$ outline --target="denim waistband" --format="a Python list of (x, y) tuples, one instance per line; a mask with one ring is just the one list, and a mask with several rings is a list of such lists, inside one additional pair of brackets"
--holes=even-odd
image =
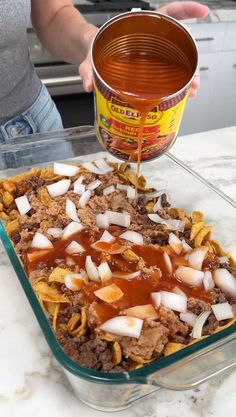
[(0, 126), (0, 143), (8, 142), (11, 138), (15, 138), (19, 136), (42, 132), (42, 131), (57, 130), (63, 128), (61, 118), (56, 108), (55, 104), (51, 98), (46, 87), (42, 84), (41, 90), (38, 96), (32, 105), (28, 108), (21, 114), (7, 121), (4, 125)]

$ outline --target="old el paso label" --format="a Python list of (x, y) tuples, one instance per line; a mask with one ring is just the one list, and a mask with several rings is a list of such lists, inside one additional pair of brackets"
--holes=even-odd
[[(137, 161), (138, 149), (138, 145), (137, 140), (139, 131), (140, 119), (140, 113), (126, 102), (107, 91), (104, 95), (95, 85), (95, 112), (96, 116), (95, 125), (97, 136), (100, 142), (106, 149), (109, 152), (120, 159), (132, 161)], [(142, 140), (141, 160), (150, 160), (159, 156), (168, 149), (173, 143), (177, 134), (184, 109), (187, 96), (183, 97), (177, 97), (176, 102), (162, 102), (162, 111), (157, 107), (152, 109), (148, 114), (144, 124)]]
[[(129, 103), (122, 101), (116, 96), (112, 96), (108, 102), (107, 100), (107, 107), (110, 114), (113, 120), (119, 120), (123, 122), (129, 123), (131, 125), (135, 126), (139, 126), (140, 120), (140, 112), (135, 109), (129, 105)], [(162, 117), (162, 112), (156, 107), (149, 112), (145, 121), (145, 125), (152, 125), (157, 123)]]

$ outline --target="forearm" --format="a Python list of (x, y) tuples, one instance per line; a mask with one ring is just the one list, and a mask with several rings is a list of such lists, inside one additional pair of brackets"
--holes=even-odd
[(32, 21), (36, 31), (41, 41), (46, 48), (56, 56), (62, 60), (79, 65), (86, 57), (91, 40), (96, 32), (97, 28), (95, 26), (88, 24), (81, 14), (71, 5), (66, 5), (56, 12), (50, 21), (44, 26), (40, 24), (40, 19), (38, 19), (37, 7), (32, 9)]

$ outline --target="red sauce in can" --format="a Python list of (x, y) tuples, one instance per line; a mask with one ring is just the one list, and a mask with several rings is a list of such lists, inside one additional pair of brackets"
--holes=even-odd
[(139, 12), (136, 16), (135, 13), (125, 14), (115, 19), (98, 33), (94, 41), (92, 54), (95, 77), (96, 107), (96, 127), (98, 138), (108, 151), (119, 158), (133, 162), (138, 162), (155, 158), (159, 156), (169, 148), (174, 142), (182, 116), (189, 86), (197, 65), (197, 51), (191, 36), (178, 23), (165, 16), (155, 13)]

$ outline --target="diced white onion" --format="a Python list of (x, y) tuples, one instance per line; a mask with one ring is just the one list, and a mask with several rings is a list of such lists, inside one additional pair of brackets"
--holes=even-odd
[(125, 316), (117, 316), (107, 321), (100, 326), (100, 329), (106, 332), (117, 335), (137, 338), (137, 340), (140, 336), (143, 324), (143, 320), (140, 319), (135, 317)]
[(186, 297), (186, 294), (177, 286), (175, 286), (172, 290), (172, 292), (177, 293), (175, 294), (181, 295)]
[(95, 242), (90, 246), (94, 249), (100, 252), (104, 252), (112, 255), (119, 254), (124, 252), (125, 248), (124, 246), (119, 244), (120, 243), (109, 244), (106, 241), (107, 245), (104, 245), (105, 242), (101, 242), (100, 240)]
[(139, 318), (144, 320), (145, 319), (153, 319), (153, 320), (157, 318), (157, 313), (152, 304), (148, 304), (144, 305), (140, 305), (128, 308), (125, 311), (128, 316), (131, 316)]
[(92, 260), (90, 255), (86, 256), (85, 267), (87, 274), (91, 281), (100, 281), (98, 270), (94, 262)]
[(75, 265), (76, 263), (73, 258), (72, 258), (68, 256), (66, 258), (66, 262), (67, 266), (69, 266), (70, 267)]
[(124, 294), (122, 290), (114, 283), (109, 285), (108, 285), (99, 289), (95, 291), (94, 292), (94, 293), (98, 298), (107, 303), (112, 303), (117, 301), (121, 298), (122, 298)]
[(154, 213), (160, 209), (162, 208), (161, 197), (162, 196), (160, 196), (157, 201), (153, 207), (153, 211)]
[(185, 313), (187, 310), (187, 298), (184, 296), (174, 293), (166, 291), (160, 291), (161, 295), (161, 305), (163, 305), (165, 307), (175, 311)]
[(191, 335), (192, 337), (197, 339), (202, 337), (202, 332), (204, 325), (208, 318), (211, 312), (212, 311), (204, 311), (198, 316), (193, 328), (192, 331)]
[(156, 191), (149, 193), (143, 194), (143, 196), (145, 196), (147, 200), (150, 200), (151, 199), (160, 197), (162, 194), (166, 193), (166, 190), (161, 190), (157, 191), (156, 189)]
[(232, 296), (236, 298), (236, 279), (227, 269), (223, 268), (218, 268), (220, 269), (216, 269), (213, 273), (213, 278), (217, 286), (224, 292), (228, 295)]
[(204, 276), (204, 272), (188, 267), (184, 266), (178, 266), (178, 267), (175, 272), (175, 275), (177, 279), (191, 287), (197, 287), (201, 286)]
[(105, 214), (97, 214), (96, 217), (96, 224), (98, 228), (102, 229), (106, 229), (110, 226), (108, 216)]
[(184, 222), (180, 220), (170, 219), (165, 219), (161, 218), (158, 214), (154, 213), (156, 214), (148, 214), (148, 216), (150, 219), (152, 221), (159, 224), (163, 224), (167, 226), (170, 230), (176, 230), (182, 232), (184, 231), (184, 226), (185, 226)]
[(119, 190), (123, 191), (127, 191), (128, 187), (128, 185), (120, 183), (117, 183), (116, 188)]
[(85, 251), (84, 247), (77, 242), (76, 241), (72, 241), (66, 248), (65, 251), (66, 253), (75, 255), (78, 254), (79, 254)]
[(80, 168), (75, 166), (66, 164), (58, 163), (54, 163), (54, 173), (61, 176), (66, 176), (70, 177), (74, 176), (79, 172)]
[(141, 271), (136, 271), (132, 273), (128, 272), (118, 271), (114, 271), (112, 275), (114, 277), (112, 278), (127, 279), (133, 279), (137, 278), (141, 275)]
[(48, 249), (53, 248), (53, 245), (47, 237), (42, 234), (38, 232), (36, 232), (31, 243), (31, 247), (37, 248), (40, 249)]
[(171, 247), (175, 252), (175, 253), (179, 255), (181, 252), (183, 248), (181, 240), (173, 233), (170, 233), (169, 236), (168, 242)]
[(74, 183), (75, 185), (76, 183), (79, 184), (80, 183), (81, 185), (84, 179), (84, 176), (82, 175), (78, 177)]
[(73, 221), (67, 225), (63, 231), (62, 235), (62, 239), (65, 239), (74, 234), (80, 232), (83, 228), (82, 224)]
[(155, 306), (159, 307), (161, 304), (161, 293), (159, 292), (155, 292), (151, 293), (151, 298)]
[(167, 269), (169, 274), (172, 274), (173, 270), (173, 268), (169, 255), (168, 256), (167, 252), (163, 252), (163, 255), (165, 263)]
[(112, 185), (104, 189), (103, 190), (103, 195), (105, 196), (110, 194), (114, 192), (115, 192), (115, 187), (116, 186)]
[(108, 280), (112, 278), (112, 272), (107, 262), (102, 262), (98, 267), (98, 272), (100, 277), (102, 281), (104, 281)]
[(54, 237), (55, 238), (60, 238), (62, 236), (63, 230), (60, 228), (54, 227), (56, 228), (51, 228), (47, 229), (47, 233)]
[(136, 191), (133, 187), (129, 186), (127, 188), (127, 198), (130, 199), (135, 199), (136, 197)]
[(186, 253), (192, 250), (191, 246), (183, 239), (181, 241), (183, 249), (184, 252)]
[(212, 272), (210, 271), (205, 271), (204, 273), (203, 284), (206, 292), (210, 291), (211, 290), (215, 287), (215, 283), (212, 277)]
[(98, 180), (96, 180), (92, 182), (87, 185), (86, 186), (87, 189), (91, 191), (96, 189), (101, 183), (101, 181), (97, 179)]
[(101, 160), (97, 160), (94, 162), (99, 169), (105, 173), (110, 172), (114, 171), (113, 170), (113, 168), (108, 165), (104, 159), (99, 159)]
[(79, 204), (78, 202), (79, 208), (84, 208), (87, 204), (91, 196), (91, 192), (92, 191), (88, 190), (84, 192), (81, 196), (79, 200)]
[(188, 311), (184, 313), (180, 313), (180, 320), (181, 320), (188, 324), (189, 326), (194, 327), (195, 324), (197, 319), (197, 315), (191, 312), (188, 312)]
[[(34, 262), (39, 261), (39, 259), (48, 254), (49, 254), (52, 248), (48, 249), (43, 249), (34, 251), (30, 253), (27, 253), (27, 257), (29, 262)], [(60, 261), (62, 260), (57, 260)], [(55, 261), (56, 263), (56, 260)]]
[(205, 256), (206, 256), (207, 248), (202, 248), (204, 249), (199, 248), (195, 248), (188, 256), (188, 265), (193, 268), (199, 270), (203, 269), (202, 268), (202, 266)]
[(110, 211), (106, 211), (105, 213), (108, 217), (110, 223), (128, 228), (130, 225), (131, 220), (130, 218), (130, 214), (126, 214), (118, 212)]
[(78, 217), (76, 207), (74, 203), (69, 199), (67, 199), (66, 202), (66, 213), (69, 218), (74, 221), (80, 223), (80, 219)]
[(51, 197), (57, 197), (65, 194), (69, 189), (71, 182), (71, 180), (65, 179), (49, 185), (47, 187), (48, 193), (49, 193)]
[(213, 312), (215, 316), (218, 321), (225, 320), (229, 319), (234, 317), (233, 311), (231, 305), (227, 302), (223, 302), (225, 303), (214, 304), (216, 305), (211, 305)]
[(110, 243), (114, 242), (115, 238), (114, 236), (109, 233), (109, 232), (105, 230), (99, 240), (102, 241), (109, 243)]
[(135, 244), (139, 245), (143, 245), (144, 243), (143, 236), (141, 234), (134, 231), (130, 231), (130, 230), (121, 234), (119, 237), (125, 240), (127, 240)]
[(20, 214), (23, 215), (30, 211), (31, 210), (31, 206), (29, 202), (28, 197), (25, 195), (22, 196), (17, 198), (16, 197), (15, 202), (17, 207)]
[(102, 175), (104, 174), (104, 171), (101, 170), (96, 167), (93, 163), (89, 162), (86, 162), (81, 165), (87, 170), (95, 174)]
[(222, 263), (228, 263), (228, 257), (226, 256), (221, 256), (223, 257), (218, 257), (219, 262)]
[(65, 275), (64, 282), (67, 288), (68, 288), (72, 291), (76, 291), (80, 290), (83, 284), (83, 278), (81, 274), (78, 274), (73, 273)]
[(82, 195), (85, 191), (85, 185), (79, 182), (75, 182), (74, 184), (74, 188), (73, 190), (75, 194)]

